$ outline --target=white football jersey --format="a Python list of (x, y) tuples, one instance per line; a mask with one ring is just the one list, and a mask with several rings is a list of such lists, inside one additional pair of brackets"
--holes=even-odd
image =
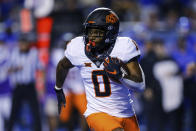
[[(134, 110), (132, 106), (132, 102), (128, 88), (109, 79), (105, 73), (103, 64), (103, 62), (99, 68), (85, 55), (85, 46), (84, 42), (83, 37), (76, 37), (69, 43), (66, 50), (65, 51), (65, 55), (70, 61), (73, 65), (78, 67), (80, 69), (80, 73), (83, 80), (84, 85), (87, 98), (87, 109), (84, 114), (85, 116), (86, 117), (93, 113), (100, 112), (104, 112), (110, 115), (118, 117), (129, 117), (134, 115), (135, 114)], [(116, 57), (120, 59), (124, 62), (128, 62), (131, 59), (141, 54), (135, 42), (134, 41), (127, 37), (117, 37), (117, 39), (112, 51), (110, 54), (111, 57)]]

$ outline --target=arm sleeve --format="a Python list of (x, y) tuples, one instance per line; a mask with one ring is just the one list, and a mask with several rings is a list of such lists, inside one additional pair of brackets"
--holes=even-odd
[(126, 42), (124, 44), (124, 51), (123, 49), (124, 52), (122, 57), (122, 61), (125, 63), (126, 63), (131, 60), (131, 59), (136, 57), (139, 56), (140, 56), (140, 51), (138, 46), (135, 41), (129, 38), (127, 38)]
[(72, 45), (73, 47), (72, 40), (67, 46), (67, 47), (64, 53), (65, 57), (70, 61), (72, 65), (76, 65), (73, 63), (75, 63), (73, 57), (74, 59), (73, 54), (74, 56), (74, 51)]
[(71, 47), (68, 45), (64, 53), (65, 57), (70, 60), (71, 58)]

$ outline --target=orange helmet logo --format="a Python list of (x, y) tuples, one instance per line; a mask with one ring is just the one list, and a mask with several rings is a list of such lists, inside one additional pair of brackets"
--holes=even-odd
[(88, 21), (88, 23), (95, 23), (95, 21)]
[(116, 23), (118, 19), (117, 18), (114, 14), (110, 14), (106, 16), (106, 23), (112, 23), (112, 24)]

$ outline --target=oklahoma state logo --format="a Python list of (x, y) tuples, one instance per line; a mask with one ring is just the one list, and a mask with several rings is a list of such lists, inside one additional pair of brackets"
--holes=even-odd
[(106, 23), (112, 23), (113, 24), (117, 22), (117, 19), (115, 15), (114, 14), (110, 14), (106, 16)]

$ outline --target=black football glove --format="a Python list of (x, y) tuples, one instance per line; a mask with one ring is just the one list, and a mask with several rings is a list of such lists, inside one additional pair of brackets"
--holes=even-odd
[(109, 55), (108, 58), (105, 59), (103, 65), (104, 65), (104, 69), (108, 76), (108, 77), (112, 78), (116, 80), (120, 80), (118, 79), (122, 78), (121, 64), (121, 60), (117, 58), (111, 58)]
[(65, 108), (66, 101), (65, 96), (63, 90), (64, 89), (57, 90), (56, 88), (55, 90), (58, 102), (58, 111), (60, 115), (61, 111), (61, 107), (64, 106)]

